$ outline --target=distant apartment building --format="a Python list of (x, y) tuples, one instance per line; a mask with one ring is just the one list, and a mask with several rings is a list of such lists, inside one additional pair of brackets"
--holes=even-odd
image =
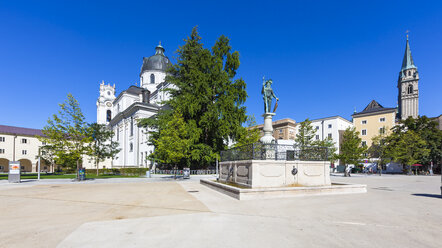
[[(296, 125), (297, 125), (295, 120), (288, 118), (284, 118), (286, 119), (276, 120), (278, 121), (273, 121), (273, 129), (274, 129), (273, 133), (273, 137), (277, 140), (293, 140), (294, 142), (296, 135)], [(261, 132), (261, 136), (263, 136), (263, 124), (262, 124), (254, 127), (254, 128), (258, 128)]]
[[(20, 163), (22, 172), (38, 172), (38, 160), (39, 150), (43, 143), (37, 138), (44, 135), (40, 129), (25, 128), (12, 126), (0, 125), (0, 173), (5, 173), (9, 171), (9, 161), (19, 161)], [(90, 157), (84, 155), (82, 163), (82, 167), (89, 169), (93, 169), (96, 168)], [(40, 171), (45, 172), (53, 172), (54, 170), (53, 166), (41, 159)], [(104, 162), (100, 163), (99, 168), (105, 168), (107, 164), (111, 164), (109, 160)]]
[[(315, 135), (314, 140), (323, 140), (329, 137), (334, 141), (337, 152), (339, 152), (339, 146), (342, 141), (341, 134), (346, 128), (353, 126), (352, 122), (340, 116), (332, 116), (329, 117), (311, 120), (313, 128), (315, 129)], [(273, 135), (276, 140), (280, 143), (294, 143), (295, 138), (299, 128), (299, 124), (295, 120), (288, 118), (284, 118), (286, 119), (278, 120), (273, 122), (273, 126), (274, 130)], [(263, 125), (259, 125), (255, 127), (261, 130), (261, 135), (263, 135), (262, 128), (263, 130)]]
[[(38, 156), (39, 148), (42, 144), (37, 138), (37, 136), (43, 136), (41, 130), (28, 128), (0, 125), (0, 172), (9, 172), (9, 161), (20, 161), (22, 172), (36, 172), (38, 167)], [(45, 164), (43, 160), (40, 169), (43, 171), (51, 171), (50, 165)]]
[(349, 127), (353, 126), (352, 122), (340, 116), (333, 116), (329, 117), (311, 120), (313, 126), (316, 131), (315, 135), (314, 140), (323, 140), (329, 138), (333, 140), (337, 149), (336, 153), (339, 153), (339, 148), (342, 141), (342, 133)]
[(372, 100), (366, 107), (363, 111), (352, 114), (353, 120), (353, 124), (356, 129), (359, 133), (359, 137), (361, 138), (363, 147), (364, 146), (370, 147), (372, 143), (372, 139), (376, 136), (383, 134), (388, 135), (391, 128), (395, 125), (397, 110), (396, 108), (386, 108), (384, 107), (374, 100)]

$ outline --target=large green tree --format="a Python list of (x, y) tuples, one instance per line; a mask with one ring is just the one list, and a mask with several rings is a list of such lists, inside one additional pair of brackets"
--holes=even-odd
[(429, 155), (430, 151), (427, 147), (426, 141), (416, 132), (412, 130), (405, 130), (399, 131), (395, 130), (387, 139), (388, 144), (386, 148), (386, 151), (389, 157), (394, 161), (400, 162), (400, 163), (408, 168), (408, 172), (411, 172), (411, 166), (422, 161)]
[(186, 162), (190, 155), (191, 138), (192, 128), (185, 123), (181, 113), (175, 112), (172, 116), (162, 128), (161, 130), (161, 134), (152, 139), (155, 145), (155, 150), (151, 155), (150, 153), (150, 158), (154, 159), (160, 163), (169, 164), (175, 166), (179, 165), (182, 161)]
[(246, 85), (243, 79), (236, 76), (236, 72), (240, 64), (238, 51), (233, 52), (228, 38), (223, 35), (219, 37), (211, 49), (204, 48), (196, 26), (188, 38), (184, 40), (185, 44), (177, 50), (177, 63), (170, 68), (165, 80), (172, 85), (169, 90), (171, 98), (165, 102), (171, 110), (163, 113), (153, 121), (141, 121), (143, 125), (157, 128), (157, 135), (161, 136), (163, 130), (175, 112), (181, 113), (186, 126), (191, 128), (190, 138), (191, 142), (190, 149), (190, 156), (183, 157), (184, 163), (196, 168), (205, 167), (214, 162), (219, 156), (219, 152), (225, 149), (229, 140), (237, 141), (244, 130), (243, 124), (246, 120), (246, 109), (243, 105), (247, 97)]
[(91, 135), (92, 140), (89, 144), (89, 149), (88, 154), (93, 161), (96, 166), (96, 173), (98, 177), (99, 171), (99, 162), (106, 160), (104, 159), (114, 158), (115, 156), (120, 150), (118, 147), (118, 142), (112, 140), (114, 133), (111, 129), (102, 124), (93, 123), (89, 125), (89, 130), (88, 130), (90, 137)]
[(393, 132), (396, 134), (403, 134), (407, 131), (412, 131), (416, 133), (426, 143), (425, 148), (429, 149), (429, 153), (419, 159), (419, 162), (425, 164), (429, 164), (430, 162), (439, 163), (442, 161), (442, 131), (438, 129), (436, 121), (432, 120), (425, 116), (421, 116), (417, 118), (408, 117), (406, 120), (401, 120), (398, 125), (393, 128)]
[(316, 140), (314, 139), (316, 131), (311, 121), (307, 117), (307, 119), (299, 124), (299, 128), (295, 138), (295, 144), (299, 147), (300, 151), (300, 159), (310, 159), (314, 158), (319, 159), (323, 159), (327, 157), (328, 160), (332, 162), (336, 160), (336, 150), (335, 144), (331, 138), (326, 138), (322, 140)]
[(326, 137), (328, 138), (326, 138), (322, 140), (317, 140), (312, 143), (313, 145), (313, 146), (318, 146), (320, 151), (322, 147), (328, 149), (326, 150), (328, 159), (330, 162), (335, 162), (338, 158), (337, 159), (338, 154), (336, 154), (337, 149), (335, 145), (335, 143), (332, 138)]
[(363, 153), (366, 151), (366, 147), (362, 146), (362, 141), (360, 137), (359, 139), (359, 134), (353, 126), (353, 128), (349, 127), (344, 131), (343, 136), (343, 140), (340, 147), (340, 152), (337, 158), (341, 160), (339, 161), (344, 164), (346, 168), (344, 176), (348, 176), (347, 169), (348, 165), (352, 164), (356, 166), (356, 165), (360, 165), (364, 157)]
[(81, 110), (78, 101), (69, 93), (64, 103), (59, 104), (60, 108), (58, 114), (54, 114), (53, 117), (48, 119), (47, 124), (43, 129), (42, 132), (45, 136), (39, 138), (42, 142), (46, 144), (46, 148), (51, 150), (49, 151), (55, 158), (56, 164), (64, 164), (66, 165), (75, 162), (77, 171), (77, 178), (78, 178), (83, 156), (88, 154), (88, 145), (92, 140), (89, 134), (89, 127)]
[(308, 146), (312, 146), (314, 141), (314, 138), (316, 131), (315, 131), (311, 121), (307, 118), (307, 119), (299, 124), (299, 127), (298, 132), (296, 135), (295, 141), (298, 146), (303, 147)]
[(391, 161), (391, 157), (389, 153), (387, 151), (388, 144), (387, 137), (384, 132), (372, 138), (372, 142), (371, 146), (367, 149), (367, 152), (370, 158), (378, 159), (377, 160), (377, 167), (379, 171), (379, 174), (382, 175), (382, 171), (383, 167), (387, 163)]
[(247, 119), (246, 124), (247, 122), (246, 128), (242, 129), (242, 131), (239, 135), (239, 136), (238, 140), (234, 147), (240, 147), (245, 145), (249, 145), (255, 143), (259, 141), (261, 134), (259, 133), (261, 133), (259, 129), (255, 127), (256, 125), (256, 120), (253, 114), (247, 117)]

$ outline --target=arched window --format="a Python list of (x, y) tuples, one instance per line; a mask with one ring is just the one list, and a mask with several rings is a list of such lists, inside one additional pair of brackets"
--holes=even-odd
[(408, 87), (407, 92), (408, 94), (412, 94), (413, 92), (413, 85), (410, 84)]
[(150, 76), (150, 80), (151, 84), (155, 84), (155, 78), (154, 74), (151, 74)]
[(411, 76), (411, 71), (408, 71), (408, 76)]
[(106, 118), (107, 122), (110, 122), (112, 117), (111, 110), (107, 110), (106, 114), (107, 112), (107, 117)]
[(130, 143), (130, 152), (133, 152), (133, 143)]

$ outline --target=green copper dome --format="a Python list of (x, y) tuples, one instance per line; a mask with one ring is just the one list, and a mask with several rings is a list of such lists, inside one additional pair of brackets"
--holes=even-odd
[(161, 46), (161, 42), (155, 49), (156, 50), (155, 55), (146, 58), (145, 56), (143, 59), (143, 64), (141, 69), (140, 76), (143, 72), (148, 71), (161, 71), (165, 72), (167, 68), (171, 65), (169, 60), (167, 56), (164, 55), (165, 49)]

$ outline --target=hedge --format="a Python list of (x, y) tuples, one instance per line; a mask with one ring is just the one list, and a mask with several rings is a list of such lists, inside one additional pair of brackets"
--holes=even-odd
[[(113, 168), (111, 169), (99, 169), (98, 171), (99, 175), (112, 175), (131, 176), (141, 176), (146, 175), (146, 172), (150, 169), (146, 168)], [(89, 175), (96, 175), (97, 171), (96, 169), (86, 169), (86, 177), (89, 173)]]

